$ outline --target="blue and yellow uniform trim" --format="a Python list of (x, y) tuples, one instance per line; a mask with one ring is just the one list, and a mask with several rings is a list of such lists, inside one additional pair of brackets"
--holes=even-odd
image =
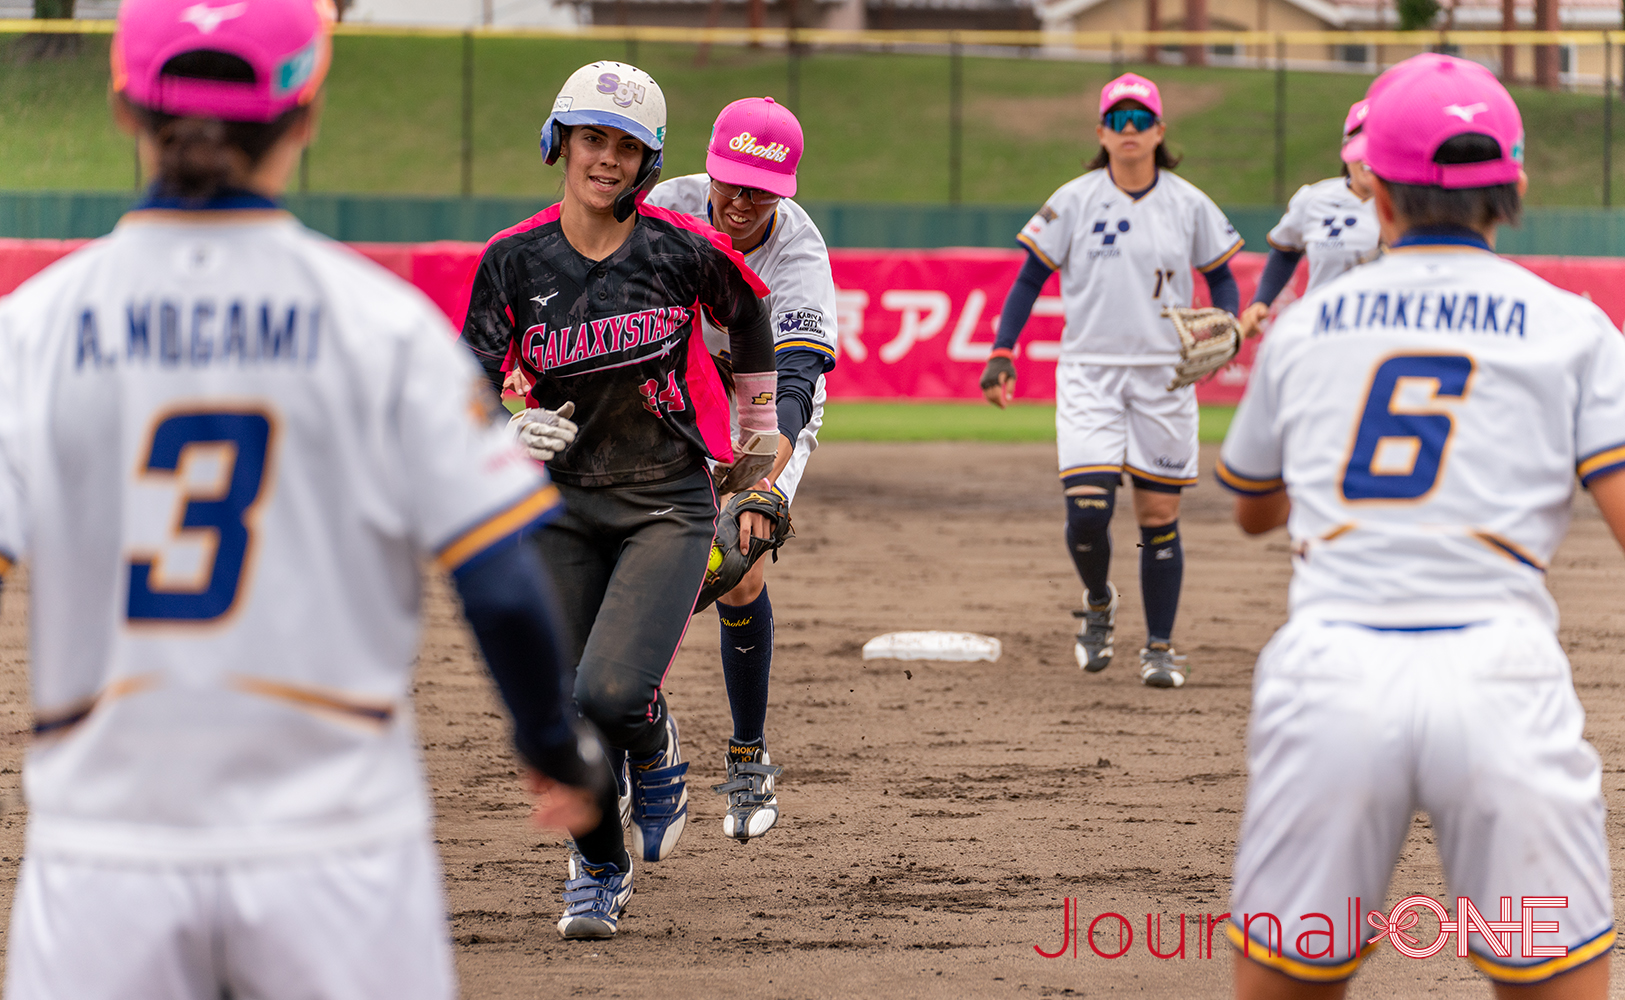
[(1365, 944), (1357, 955), (1341, 963), (1326, 965), (1320, 965), (1289, 958), (1284, 954), (1284, 950), (1274, 951), (1256, 941), (1250, 941), (1232, 919), (1226, 925), (1226, 935), (1238, 954), (1297, 980), (1319, 983), (1339, 982), (1350, 978), (1364, 960), (1370, 956), (1377, 946), (1375, 942)]
[(774, 347), (775, 356), (782, 352), (802, 350), (820, 354), (826, 361), (826, 371), (834, 367), (836, 359), (835, 350), (830, 344), (809, 338), (798, 338), (786, 338), (776, 343)]
[(1053, 271), (1060, 269), (1060, 265), (1051, 260), (1024, 232), (1017, 235), (1017, 241), (1021, 243), (1049, 268)]
[(1221, 486), (1233, 492), (1248, 496), (1265, 496), (1285, 489), (1284, 479), (1279, 476), (1271, 478), (1260, 478), (1243, 476), (1230, 469), (1221, 459), (1215, 466), (1215, 475)]
[(1474, 531), (1471, 536), (1496, 552), (1543, 574), (1547, 572), (1547, 566), (1521, 546), (1504, 537), (1483, 531)]
[(1070, 467), (1061, 470), (1058, 477), (1064, 480), (1072, 476), (1090, 474), (1115, 474), (1119, 475), (1123, 472), (1125, 467), (1120, 463), (1111, 464), (1089, 464)]
[(1625, 468), (1625, 442), (1602, 449), (1580, 459), (1577, 465), (1577, 473), (1583, 486), (1589, 486), (1594, 479)]
[(1616, 938), (1616, 930), (1611, 927), (1577, 947), (1571, 947), (1567, 955), (1531, 965), (1506, 965), (1471, 951), (1468, 959), (1493, 981), (1511, 984), (1530, 984), (1540, 982), (1570, 971), (1612, 951)]
[(1124, 471), (1133, 477), (1155, 483), (1164, 485), (1185, 487), (1196, 486), (1199, 482), (1199, 477), (1171, 477), (1143, 470), (1125, 463), (1123, 467)]
[(562, 511), (562, 500), (557, 487), (549, 483), (460, 533), (438, 551), (435, 562), (443, 571), (454, 572), (483, 552), (518, 532), (545, 522)]
[(1209, 273), (1223, 265), (1242, 249), (1245, 243), (1244, 239), (1238, 237), (1235, 243), (1227, 250), (1214, 260), (1204, 265), (1198, 265), (1196, 269), (1204, 274)]
[(1273, 239), (1266, 235), (1266, 243), (1272, 248), (1280, 251), (1284, 253), (1304, 253), (1305, 247), (1292, 247), (1275, 242)]

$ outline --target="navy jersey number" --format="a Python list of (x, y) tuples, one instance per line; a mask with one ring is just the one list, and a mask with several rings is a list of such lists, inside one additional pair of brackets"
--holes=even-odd
[(194, 580), (179, 584), (166, 584), (154, 579), (155, 555), (130, 559), (127, 618), (134, 622), (207, 622), (225, 615), (235, 603), (252, 541), (248, 517), (260, 498), (265, 479), (272, 430), (270, 418), (260, 412), (194, 412), (171, 416), (157, 424), (142, 475), (173, 477), (186, 465), (188, 451), (197, 448), (216, 448), (219, 467), (217, 482), (205, 488), (192, 487), (182, 493), (177, 533), (201, 533), (212, 542), (212, 554)]
[(1383, 362), (1375, 371), (1342, 482), (1342, 491), (1346, 500), (1415, 500), (1429, 493), (1439, 478), (1447, 444), (1455, 426), (1450, 413), (1420, 408), (1401, 408), (1396, 395), (1402, 379), (1431, 383), (1431, 398), (1447, 397), (1464, 398), (1474, 362), (1467, 355), (1399, 355)]

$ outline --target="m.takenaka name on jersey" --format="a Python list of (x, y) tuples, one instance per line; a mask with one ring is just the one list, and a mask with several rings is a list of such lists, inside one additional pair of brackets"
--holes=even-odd
[(1490, 333), (1523, 338), (1525, 334), (1526, 303), (1521, 299), (1487, 293), (1449, 291), (1354, 290), (1347, 293), (1321, 299), (1317, 306), (1312, 333), (1316, 337), (1373, 328), (1425, 330), (1460, 333)]

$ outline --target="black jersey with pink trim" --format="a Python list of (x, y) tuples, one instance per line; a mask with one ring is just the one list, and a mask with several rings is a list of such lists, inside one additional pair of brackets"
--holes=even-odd
[(557, 205), (491, 238), (475, 273), (463, 337), (498, 386), (505, 368), (518, 367), (535, 382), (526, 404), (554, 409), (573, 400), (578, 439), (547, 466), (557, 481), (586, 488), (652, 482), (686, 474), (705, 456), (731, 461), (728, 400), (699, 331), (700, 309), (730, 334), (735, 369), (742, 372), (774, 370), (770, 316), (761, 298), (768, 290), (724, 238), (677, 213), (641, 205), (627, 241), (605, 260), (591, 261), (564, 238)]

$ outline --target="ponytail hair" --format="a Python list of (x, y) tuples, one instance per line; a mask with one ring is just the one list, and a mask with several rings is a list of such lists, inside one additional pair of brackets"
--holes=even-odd
[[(161, 195), (204, 201), (226, 189), (243, 187), (250, 173), (288, 130), (308, 115), (308, 106), (295, 107), (270, 122), (248, 122), (171, 115), (125, 100), (158, 147), (157, 186)], [(192, 50), (168, 59), (161, 72), (164, 76), (253, 84), (255, 72), (245, 60), (229, 53), (211, 50)]]

